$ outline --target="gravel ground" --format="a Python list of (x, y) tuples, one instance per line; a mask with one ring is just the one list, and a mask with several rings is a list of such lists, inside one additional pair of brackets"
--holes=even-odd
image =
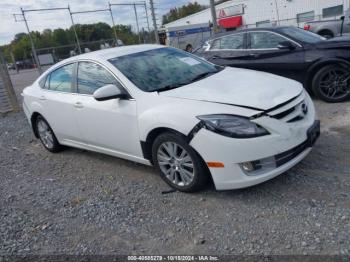
[[(161, 194), (169, 189), (152, 168), (104, 155), (70, 148), (59, 154), (52, 154), (45, 150), (34, 137), (22, 112), (0, 116), (0, 255), (17, 254), (245, 254), (350, 254), (350, 103), (326, 104), (316, 100), (316, 105), (322, 124), (322, 135), (311, 154), (301, 163), (286, 173), (261, 185), (241, 190), (218, 192), (211, 188), (195, 194), (173, 193)], [(31, 78), (23, 73), (12, 77), (18, 94)]]

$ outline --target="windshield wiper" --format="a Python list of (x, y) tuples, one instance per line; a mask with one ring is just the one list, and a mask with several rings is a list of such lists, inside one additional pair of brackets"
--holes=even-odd
[(154, 91), (161, 92), (170, 90), (175, 89), (184, 85), (186, 84), (172, 84), (165, 86), (157, 90)]
[(188, 82), (188, 84), (193, 82), (198, 81), (209, 76), (218, 72), (218, 71), (213, 72), (212, 70), (211, 72), (207, 72), (200, 74), (193, 78)]

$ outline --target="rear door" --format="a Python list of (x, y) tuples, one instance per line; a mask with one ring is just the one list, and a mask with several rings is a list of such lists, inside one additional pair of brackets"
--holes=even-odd
[(74, 73), (76, 65), (75, 63), (70, 63), (55, 70), (47, 76), (45, 85), (42, 93), (39, 99), (44, 108), (44, 116), (60, 141), (65, 140), (81, 141), (81, 137), (74, 115), (74, 102), (73, 85), (75, 77)]
[[(305, 56), (303, 47), (298, 43), (284, 36), (272, 31), (250, 31), (247, 36), (247, 50), (249, 58), (245, 60), (245, 67), (251, 69), (265, 71), (300, 81), (304, 80), (301, 73), (305, 68)], [(279, 43), (287, 41), (293, 43), (295, 49), (291, 50), (287, 49), (279, 49)]]
[(244, 67), (245, 60), (249, 58), (246, 48), (246, 33), (243, 32), (239, 33), (232, 34), (215, 39), (210, 41), (207, 50), (203, 54), (204, 58), (209, 61), (215, 64), (226, 66), (240, 67)]

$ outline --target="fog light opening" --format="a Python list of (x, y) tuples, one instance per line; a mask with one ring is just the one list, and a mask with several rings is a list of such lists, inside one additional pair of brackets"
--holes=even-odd
[(255, 170), (255, 166), (254, 166), (253, 162), (243, 162), (245, 163), (241, 163), (241, 165), (242, 169), (246, 172), (251, 172)]

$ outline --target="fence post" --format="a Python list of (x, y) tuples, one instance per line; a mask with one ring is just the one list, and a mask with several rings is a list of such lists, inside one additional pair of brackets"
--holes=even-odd
[(0, 113), (4, 113), (12, 111), (16, 111), (15, 112), (19, 111), (19, 107), (16, 95), (14, 91), (10, 77), (8, 73), (7, 66), (1, 50), (0, 51)]

